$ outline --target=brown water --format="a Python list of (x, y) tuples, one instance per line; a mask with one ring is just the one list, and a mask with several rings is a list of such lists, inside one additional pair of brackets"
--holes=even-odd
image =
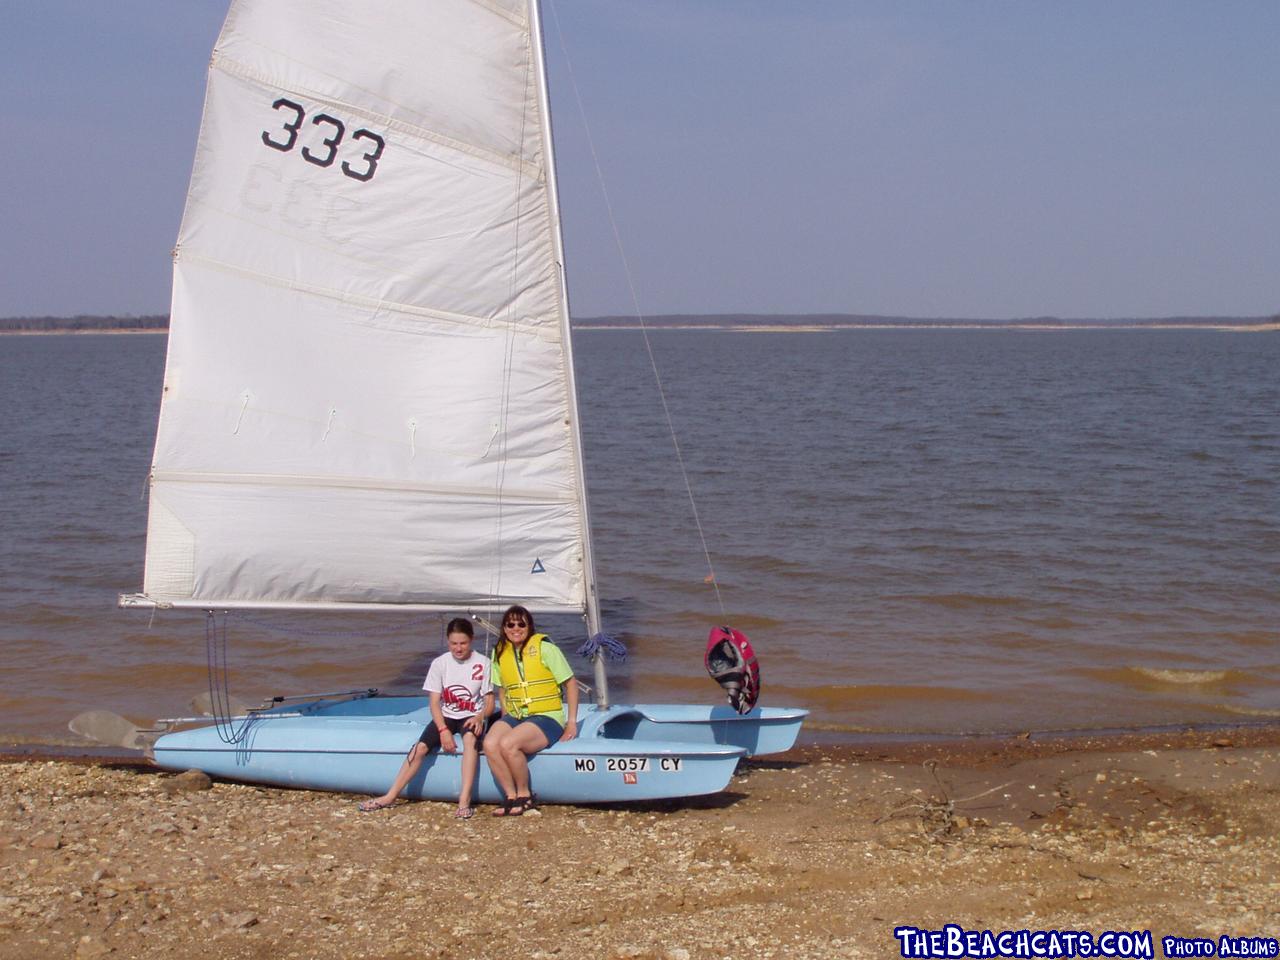
[[(816, 727), (845, 731), (945, 733), (1113, 727), (1280, 717), (1280, 335), (1184, 331), (959, 332), (902, 330), (799, 334), (662, 331), (653, 337), (731, 622), (752, 637), (762, 662), (765, 703), (809, 705)], [(0, 471), (4, 494), (0, 582), (0, 740), (64, 739), (66, 721), (80, 710), (105, 706), (140, 720), (186, 713), (188, 699), (206, 688), (205, 623), (201, 615), (126, 613), (114, 608), (115, 594), (140, 587), (146, 480), (165, 348), (161, 336), (0, 337)], [(718, 697), (700, 662), (707, 628), (720, 620), (639, 335), (613, 331), (580, 333), (577, 348), (594, 533), (607, 627), (629, 643), (631, 659), (612, 673), (616, 699), (704, 701)], [(276, 615), (234, 618), (228, 633), (233, 692), (244, 697), (364, 687), (418, 687), (427, 660), (441, 649), (438, 621), (404, 617), (322, 619)], [(576, 622), (551, 621), (552, 635), (568, 638)]]

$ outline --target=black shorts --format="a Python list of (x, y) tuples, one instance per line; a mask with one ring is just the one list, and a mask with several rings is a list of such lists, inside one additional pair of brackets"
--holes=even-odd
[[(420, 736), (418, 741), (426, 746), (429, 751), (439, 749), (441, 745), (441, 735), (433, 720), (426, 727)], [(452, 718), (445, 715), (444, 720), (447, 729), (457, 737), (456, 744), (461, 749), (462, 744), (460, 739), (463, 733), (463, 725), (469, 718)], [(482, 732), (477, 738), (477, 748), (482, 743), (484, 735)]]

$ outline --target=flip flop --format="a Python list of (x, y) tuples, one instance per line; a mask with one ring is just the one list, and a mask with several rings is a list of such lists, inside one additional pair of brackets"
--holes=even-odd
[(386, 801), (379, 799), (372, 799), (361, 802), (358, 806), (358, 811), (367, 813), (379, 811), (393, 806), (394, 801)]
[(454, 814), (454, 818), (464, 820), (472, 818), (475, 812), (472, 806), (457, 808)]

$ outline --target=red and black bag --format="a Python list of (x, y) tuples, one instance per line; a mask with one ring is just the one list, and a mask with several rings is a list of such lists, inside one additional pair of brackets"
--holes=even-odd
[(705, 653), (704, 662), (709, 675), (725, 689), (729, 703), (740, 714), (747, 714), (757, 702), (760, 690), (760, 671), (750, 642), (744, 634), (727, 626), (719, 626), (710, 631)]

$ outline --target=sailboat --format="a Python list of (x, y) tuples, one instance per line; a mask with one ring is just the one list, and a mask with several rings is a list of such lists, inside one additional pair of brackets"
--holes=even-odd
[[(174, 259), (170, 336), (150, 487), (143, 591), (119, 599), (128, 608), (324, 612), (408, 611), (493, 617), (511, 602), (540, 613), (578, 613), (593, 637), (601, 628), (584, 478), (539, 3), (530, 0), (234, 0), (213, 53), (194, 167)], [(537, 754), (530, 767), (534, 788), (544, 802), (605, 802), (691, 796), (724, 790), (740, 757), (789, 749), (807, 711), (756, 707), (744, 716), (727, 706), (612, 704), (603, 655), (595, 653), (594, 703), (581, 706), (579, 736)], [(149, 746), (158, 765), (253, 782), (366, 793), (383, 791), (429, 716), (426, 699), (368, 692), (288, 698), (190, 727), (174, 722)], [(436, 753), (408, 787), (407, 797), (456, 798), (459, 758)], [(502, 799), (482, 764), (476, 799)]]

